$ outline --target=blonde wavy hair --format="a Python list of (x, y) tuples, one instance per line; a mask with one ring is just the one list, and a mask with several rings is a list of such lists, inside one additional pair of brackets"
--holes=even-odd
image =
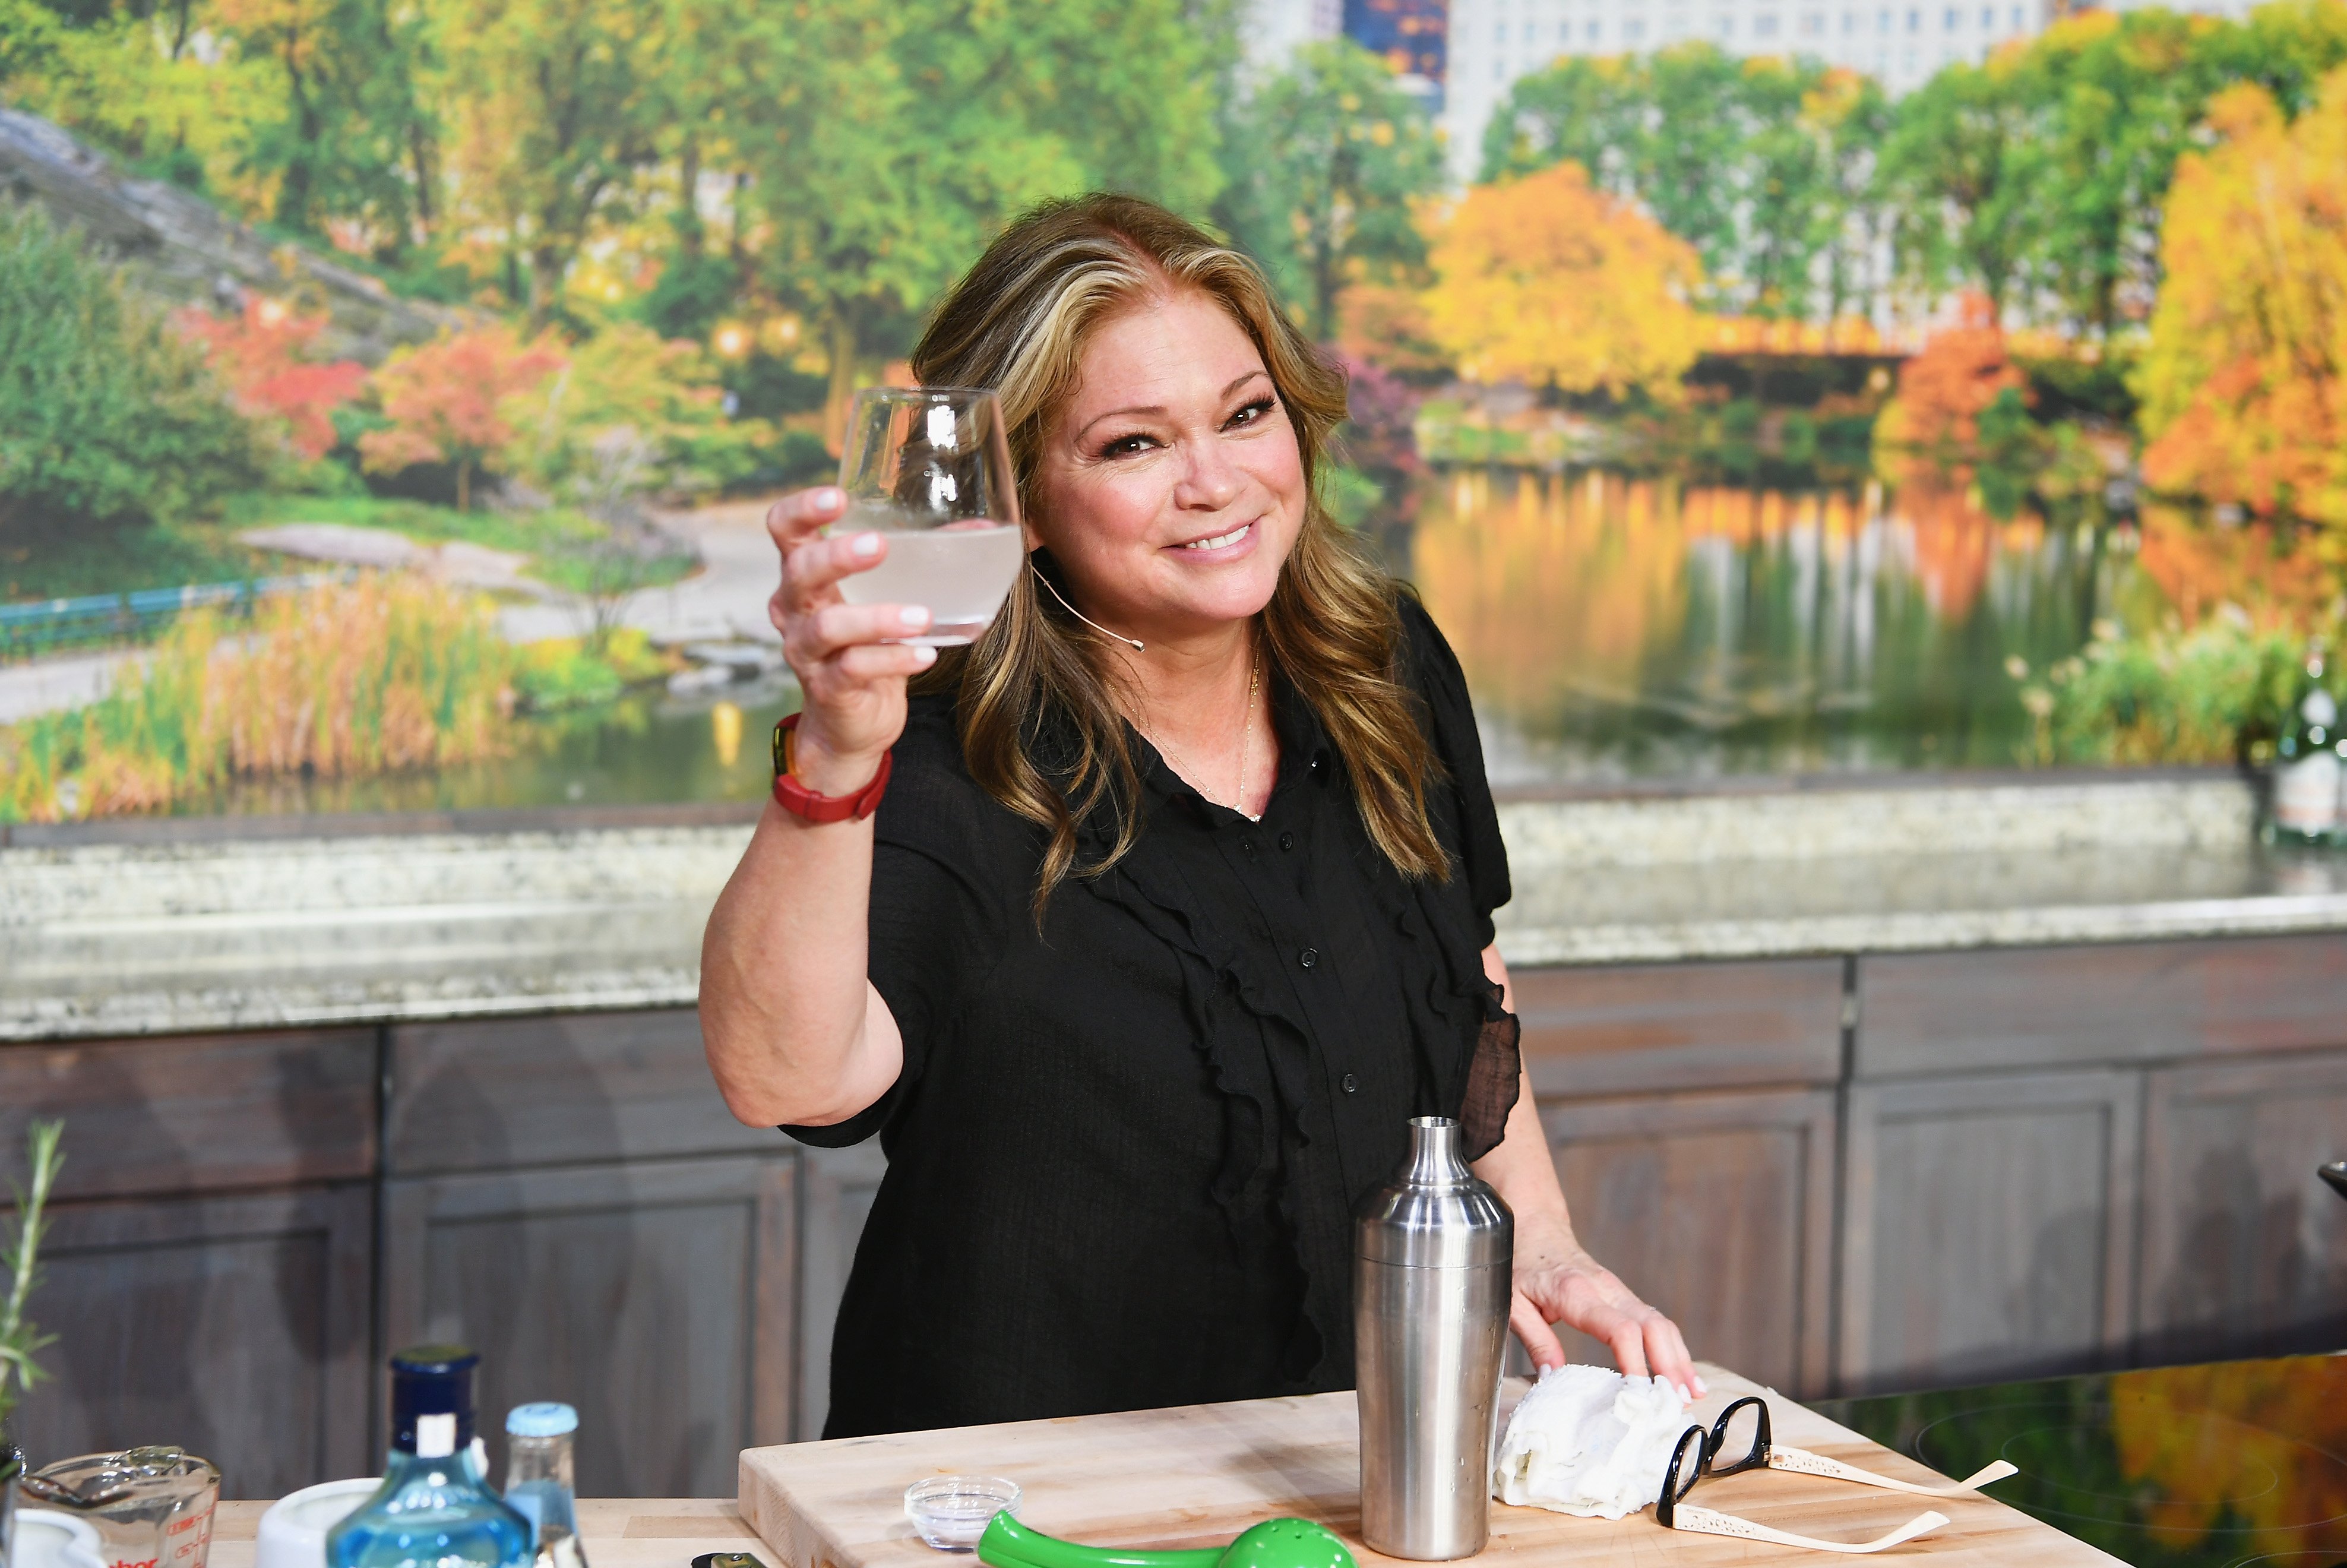
[[(1022, 505), (1032, 518), (1045, 437), (1076, 390), (1081, 356), (1094, 332), (1119, 315), (1180, 291), (1197, 291), (1221, 305), (1254, 342), (1296, 431), (1308, 497), (1303, 527), (1259, 623), (1267, 657), (1311, 704), (1345, 764), (1368, 836), (1405, 876), (1447, 877), (1450, 867), (1427, 816), (1427, 788), (1439, 767), (1398, 664), (1402, 638), (1396, 582), (1364, 560), (1318, 501), (1319, 470), (1329, 437), (1347, 412), (1345, 379), (1288, 321), (1254, 262), (1166, 210), (1128, 195), (1097, 194), (1038, 206), (1004, 231), (948, 296), (914, 350), (910, 367), (922, 384), (993, 387), (1002, 403)], [(1037, 917), (1067, 875), (1099, 876), (1129, 852), (1139, 832), (1142, 788), (1101, 641), (1021, 573), (1002, 612), (974, 645), (948, 652), (916, 683), (920, 691), (955, 690), (958, 734), (971, 775), (992, 797), (1050, 834), (1033, 904)], [(1100, 860), (1078, 867), (1076, 826), (1106, 801), (1114, 803), (1118, 835)], [(1072, 734), (1069, 753), (1038, 756), (1047, 717), (1059, 716)]]

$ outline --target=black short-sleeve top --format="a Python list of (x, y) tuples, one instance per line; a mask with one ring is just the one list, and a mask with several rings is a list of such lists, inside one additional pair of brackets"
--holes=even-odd
[[(1399, 667), (1438, 762), (1429, 815), (1452, 867), (1448, 878), (1404, 878), (1368, 839), (1341, 757), (1296, 687), (1268, 675), (1280, 764), (1260, 822), (1205, 801), (1135, 734), (1143, 785), (1138, 841), (1110, 871), (1064, 880), (1037, 924), (1032, 907), (1045, 835), (980, 790), (963, 763), (949, 692), (915, 699), (876, 823), (867, 971), (905, 1039), (902, 1076), (875, 1105), (839, 1125), (785, 1129), (808, 1144), (842, 1147), (878, 1132), (890, 1162), (857, 1249), (834, 1335), (829, 1437), (1319, 1391), (1352, 1386), (1350, 1209), (1402, 1163), (1411, 1115), (1460, 1116), (1473, 1154), (1497, 1143), (1518, 1084), (1515, 1026), (1481, 966), (1510, 878), (1463, 675), (1450, 648), (1416, 600), (1404, 596)], [(1100, 856), (1112, 824), (1081, 832), (1080, 865)]]

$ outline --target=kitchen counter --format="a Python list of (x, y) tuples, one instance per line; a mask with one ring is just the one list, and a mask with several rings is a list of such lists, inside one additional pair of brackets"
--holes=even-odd
[[(897, 1501), (908, 1481), (937, 1473), (999, 1474), (1022, 1487), (1021, 1522), (1065, 1539), (1108, 1546), (1217, 1547), (1262, 1519), (1287, 1516), (1317, 1520), (1344, 1538), (1364, 1568), (1392, 1563), (1360, 1542), (1358, 1424), (1354, 1395), (1345, 1392), (936, 1430), (750, 1450), (742, 1456), (742, 1512), (775, 1553), (771, 1568), (931, 1568), (938, 1558), (915, 1536)], [(1768, 1471), (1706, 1479), (1688, 1502), (1780, 1530), (1847, 1542), (1873, 1540), (1930, 1508), (1943, 1515), (1943, 1526), (1898, 1549), (1895, 1559), (2011, 1568), (2108, 1568), (2117, 1561), (1982, 1491), (1926, 1499), (1866, 1484)], [(1667, 1563), (1693, 1567), (1797, 1560), (1799, 1552), (1723, 1535), (1665, 1530), (1646, 1512), (1611, 1521), (1493, 1503), (1490, 1542), (1473, 1561), (1486, 1568), (1623, 1568)], [(1708, 1426), (1733, 1399), (1767, 1394), (1775, 1440), (1915, 1485), (1945, 1485), (1947, 1479), (1723, 1368), (1701, 1366), (1711, 1392), (1687, 1410), (1688, 1423)], [(1510, 1378), (1501, 1387), (1501, 1423), (1526, 1384)]]
[[(695, 999), (701, 927), (748, 837), (749, 807), (673, 812), (659, 825), (583, 814), (538, 822), (159, 823), (80, 830), (13, 830), (0, 858), (0, 1036), (20, 1040), (686, 1006)], [(1795, 957), (2347, 930), (2347, 856), (2276, 853), (2256, 844), (2251, 792), (2231, 776), (2180, 774), (1586, 798), (1514, 798), (1501, 804), (1517, 896), (1498, 917), (1501, 951), (1518, 966)]]

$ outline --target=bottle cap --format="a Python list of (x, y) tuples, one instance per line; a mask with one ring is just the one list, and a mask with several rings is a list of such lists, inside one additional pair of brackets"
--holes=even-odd
[(479, 1356), (463, 1346), (430, 1345), (403, 1350), (391, 1357), (394, 1449), (426, 1459), (446, 1457), (466, 1447), (473, 1440), (472, 1376)]
[(511, 1435), (534, 1438), (551, 1437), (575, 1432), (579, 1426), (578, 1413), (571, 1405), (559, 1402), (534, 1402), (515, 1407), (507, 1417), (506, 1430)]

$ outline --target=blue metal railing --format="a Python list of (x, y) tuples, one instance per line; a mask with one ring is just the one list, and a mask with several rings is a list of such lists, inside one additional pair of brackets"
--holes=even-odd
[(215, 607), (248, 615), (259, 599), (347, 579), (349, 572), (303, 574), (53, 600), (33, 603), (0, 605), (0, 659), (20, 657), (66, 644), (129, 640), (190, 610)]

